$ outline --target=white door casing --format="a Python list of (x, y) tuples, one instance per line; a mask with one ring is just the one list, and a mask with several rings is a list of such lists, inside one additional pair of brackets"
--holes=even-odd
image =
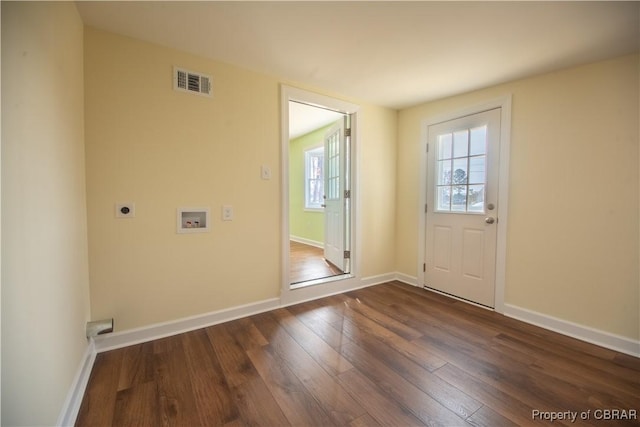
[(428, 126), (426, 237), (424, 286), (489, 307), (495, 307), (496, 257), (499, 203), (500, 134), (501, 108), (487, 111)]
[[(281, 288), (280, 301), (282, 305), (289, 305), (362, 287), (362, 279), (360, 275), (360, 254), (362, 227), (360, 199), (358, 195), (359, 147), (358, 140), (361, 109), (358, 105), (334, 98), (281, 84), (281, 155), (282, 167), (280, 179), (282, 204), (281, 227)], [(351, 193), (345, 204), (348, 211), (348, 220), (345, 225), (345, 241), (351, 257), (345, 261), (348, 273), (308, 282), (314, 284), (301, 287), (290, 283), (289, 272), (290, 263), (289, 256), (290, 247), (289, 200), (289, 102), (298, 102), (343, 113), (348, 121), (350, 135), (346, 140), (346, 164), (349, 170), (345, 175)], [(319, 283), (323, 286), (314, 286)]]

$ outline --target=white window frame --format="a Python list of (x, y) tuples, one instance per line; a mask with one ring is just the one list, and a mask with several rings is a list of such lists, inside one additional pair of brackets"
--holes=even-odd
[[(313, 157), (322, 157), (322, 167), (321, 165), (322, 174), (319, 179), (324, 187), (324, 146), (316, 146), (304, 150), (304, 175), (305, 211), (323, 211), (323, 201), (321, 200), (317, 203), (310, 203), (310, 180), (315, 178), (311, 178), (311, 161)], [(322, 152), (320, 156), (315, 153)]]

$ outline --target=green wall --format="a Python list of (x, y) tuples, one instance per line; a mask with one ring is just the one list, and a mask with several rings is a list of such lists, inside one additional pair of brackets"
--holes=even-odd
[(324, 212), (304, 210), (304, 192), (305, 178), (304, 173), (305, 161), (304, 154), (305, 150), (318, 147), (324, 145), (324, 135), (331, 125), (329, 125), (304, 135), (290, 141), (289, 160), (290, 163), (289, 167), (290, 173), (289, 180), (290, 210), (289, 214), (290, 230), (290, 235), (295, 238), (300, 238), (320, 243), (324, 242)]

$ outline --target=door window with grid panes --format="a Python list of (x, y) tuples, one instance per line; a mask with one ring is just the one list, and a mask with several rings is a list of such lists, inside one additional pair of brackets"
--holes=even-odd
[(436, 210), (440, 212), (485, 213), (484, 207), (486, 180), (487, 125), (479, 127), (459, 130), (449, 133), (439, 135), (437, 141), (437, 163)]

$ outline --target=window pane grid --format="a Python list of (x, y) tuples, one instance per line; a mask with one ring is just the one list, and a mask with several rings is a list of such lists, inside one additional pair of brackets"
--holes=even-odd
[(327, 142), (328, 153), (327, 154), (327, 182), (328, 186), (326, 194), (328, 200), (338, 200), (340, 192), (339, 183), (340, 185), (339, 178), (340, 157), (339, 146), (339, 137), (338, 133), (335, 133), (330, 136)]
[(305, 209), (322, 209), (324, 190), (324, 151), (322, 147), (319, 148), (305, 151)]
[(438, 211), (461, 212), (484, 213), (484, 199), (486, 179), (486, 126), (460, 130), (438, 136), (437, 159), (436, 199), (436, 207)]

